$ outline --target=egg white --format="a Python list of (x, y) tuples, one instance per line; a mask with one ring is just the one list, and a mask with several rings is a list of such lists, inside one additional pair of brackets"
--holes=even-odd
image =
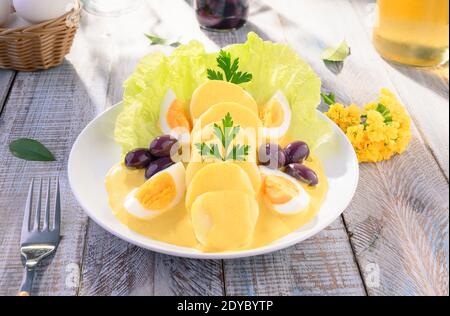
[(159, 121), (160, 129), (165, 135), (169, 135), (178, 140), (181, 145), (185, 148), (189, 148), (190, 140), (190, 131), (184, 127), (171, 128), (167, 121), (167, 117), (169, 109), (173, 102), (177, 100), (176, 96), (173, 90), (169, 89), (165, 97), (161, 106)]
[(161, 106), (159, 121), (160, 127), (163, 133), (167, 134), (168, 135), (172, 132), (172, 128), (169, 125), (167, 121), (167, 117), (170, 107), (175, 100), (176, 102), (176, 95), (170, 88), (166, 95)]
[(9, 0), (0, 0), (0, 27), (7, 24), (11, 17), (11, 1)]
[(57, 18), (62, 16), (73, 8), (75, 2), (72, 0), (57, 0), (59, 1), (51, 0), (13, 0), (13, 4), (18, 16), (31, 23), (34, 24)]
[(273, 127), (264, 127), (262, 131), (263, 137), (267, 139), (267, 138), (272, 139), (279, 139), (285, 136), (290, 128), (292, 117), (292, 111), (288, 101), (284, 94), (280, 91), (277, 91), (273, 97), (270, 102), (276, 99), (280, 105), (283, 112), (283, 122), (281, 126)]
[(165, 209), (161, 210), (153, 210), (145, 208), (136, 197), (136, 193), (139, 188), (137, 188), (128, 194), (126, 198), (124, 203), (124, 207), (128, 213), (132, 215), (141, 219), (150, 219), (155, 217), (161, 214), (161, 213), (174, 207), (181, 201), (185, 193), (186, 189), (186, 174), (184, 164), (180, 162), (154, 175), (152, 178), (153, 179), (163, 174), (168, 174), (171, 176), (175, 183), (176, 196), (169, 204)]
[(266, 199), (270, 204), (272, 206), (273, 210), (280, 214), (285, 215), (293, 215), (298, 214), (306, 210), (309, 205), (311, 200), (310, 196), (299, 183), (296, 179), (288, 175), (283, 172), (278, 170), (274, 170), (264, 166), (260, 166), (260, 171), (263, 175), (268, 176), (270, 175), (280, 177), (285, 179), (292, 183), (297, 189), (299, 191), (299, 195), (292, 198), (289, 202), (282, 204), (273, 204), (270, 200)]
[(167, 121), (167, 117), (170, 107), (173, 103), (173, 102), (177, 100), (176, 95), (170, 88), (166, 95), (161, 106), (159, 121), (160, 127), (163, 133), (167, 135), (171, 135), (172, 136), (190, 134), (189, 130), (184, 127), (180, 127), (172, 128), (169, 125)]

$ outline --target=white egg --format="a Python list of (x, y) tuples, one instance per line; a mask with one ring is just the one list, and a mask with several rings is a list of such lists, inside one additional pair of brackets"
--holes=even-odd
[(266, 139), (272, 139), (276, 140), (281, 138), (285, 136), (289, 130), (292, 118), (292, 111), (288, 101), (284, 94), (279, 90), (272, 98), (262, 109), (261, 114), (264, 127), (262, 131), (263, 137)]
[[(274, 211), (283, 215), (294, 215), (306, 210), (310, 203), (311, 199), (310, 195), (302, 187), (297, 180), (281, 171), (268, 168), (261, 165), (260, 170), (264, 178), (264, 198), (271, 206)], [(270, 198), (274, 196), (281, 197), (287, 197), (285, 202), (277, 202)], [(283, 186), (283, 182), (290, 186)], [(266, 181), (271, 180), (271, 185)], [(275, 182), (277, 187), (274, 186)], [(268, 186), (272, 186), (269, 189)]]
[[(183, 199), (186, 189), (185, 181), (186, 175), (184, 164), (180, 162), (156, 174), (142, 186), (129, 193), (124, 202), (124, 208), (132, 215), (141, 219), (151, 219), (176, 206)], [(173, 187), (169, 190), (174, 190), (175, 194), (171, 200), (167, 201), (167, 205), (160, 209), (150, 209), (144, 206), (141, 201), (137, 198), (137, 194), (142, 187), (149, 183), (149, 181), (154, 181), (151, 183), (155, 183), (164, 175), (169, 175), (173, 182)], [(151, 188), (147, 188), (151, 192), (146, 192), (146, 194), (150, 194), (154, 199), (163, 198), (159, 194), (163, 194), (157, 184), (152, 191)], [(166, 187), (165, 189), (170, 189)]]
[(2, 27), (6, 28), (11, 29), (27, 27), (32, 25), (32, 24), (26, 21), (17, 15), (18, 14), (13, 13), (8, 23), (7, 23)]
[(69, 11), (74, 7), (74, 0), (13, 0), (13, 4), (16, 11), (18, 15), (27, 21), (31, 23), (35, 24), (60, 17)]
[(0, 0), (0, 27), (1, 27), (8, 23), (11, 17), (11, 0)]

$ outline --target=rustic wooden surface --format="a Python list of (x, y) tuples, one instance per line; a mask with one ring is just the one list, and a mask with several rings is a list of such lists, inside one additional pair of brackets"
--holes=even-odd
[[(48, 71), (28, 73), (0, 70), (0, 79), (0, 242), (0, 295), (15, 295), (23, 273), (18, 248), (23, 205), (29, 180), (33, 177), (56, 175), (60, 177), (64, 200), (63, 239), (55, 257), (39, 269), (32, 295), (434, 295), (448, 295), (449, 238), (448, 233), (449, 112), (448, 65), (431, 69), (418, 69), (387, 63), (376, 54), (370, 41), (370, 17), (373, 11), (373, 0), (276, 0), (253, 0), (250, 22), (243, 28), (233, 33), (212, 33), (199, 30), (191, 7), (183, 0), (147, 0), (139, 10), (118, 18), (102, 18), (85, 14), (72, 51), (63, 65)], [(70, 149), (79, 132), (97, 114), (121, 100), (123, 82), (130, 74), (140, 57), (157, 48), (151, 48), (142, 33), (152, 33), (167, 37), (179, 37), (183, 42), (196, 38), (212, 49), (244, 40), (248, 31), (255, 31), (263, 38), (291, 44), (323, 79), (324, 90), (333, 90), (343, 103), (355, 102), (362, 104), (373, 99), (380, 87), (389, 87), (404, 102), (413, 118), (413, 142), (408, 152), (388, 162), (362, 165), (360, 184), (354, 200), (341, 218), (315, 237), (288, 249), (261, 257), (224, 261), (216, 260), (204, 261), (175, 258), (140, 249), (109, 234), (86, 217), (70, 191), (66, 174), (66, 163)], [(15, 159), (8, 152), (8, 142), (19, 137), (38, 138), (54, 152), (58, 160), (52, 164), (26, 162)], [(339, 75), (333, 74), (320, 60), (320, 53), (327, 46), (334, 45), (345, 37), (352, 47), (353, 54)]]

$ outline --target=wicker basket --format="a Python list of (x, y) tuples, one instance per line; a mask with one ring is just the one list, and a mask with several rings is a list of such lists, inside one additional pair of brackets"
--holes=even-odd
[(79, 0), (74, 0), (75, 4), (74, 8), (64, 16), (38, 24), (14, 29), (8, 29), (0, 28), (0, 68), (22, 71), (34, 71), (42, 69), (47, 69), (59, 65), (63, 62), (64, 58), (69, 52), (79, 23), (81, 11), (81, 5)]

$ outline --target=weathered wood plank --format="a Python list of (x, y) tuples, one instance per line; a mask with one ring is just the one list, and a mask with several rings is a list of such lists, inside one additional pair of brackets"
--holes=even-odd
[(0, 114), (1, 114), (8, 94), (15, 77), (16, 73), (15, 71), (7, 70), (0, 70)]
[(349, 240), (340, 218), (328, 228), (314, 237), (286, 250), (263, 256), (229, 261), (224, 261), (226, 289), (227, 295), (280, 295), (284, 296), (291, 295), (311, 296), (324, 295), (356, 295), (361, 296), (366, 294), (358, 269), (353, 256)]
[(203, 295), (223, 295), (222, 270), (221, 261), (203, 261), (178, 258), (154, 253), (132, 245), (110, 234), (91, 221), (89, 230), (83, 266), (82, 282), (79, 295), (121, 296), (126, 295), (186, 295), (190, 296)]
[[(446, 176), (448, 181), (449, 173), (449, 140), (448, 133), (442, 132), (449, 129), (449, 108), (448, 104), (449, 100), (448, 65), (432, 68), (419, 68), (395, 64), (383, 61), (383, 69), (385, 69), (392, 83), (404, 102), (408, 105), (408, 109), (415, 122), (420, 133), (429, 146)], [(372, 34), (372, 25), (368, 22), (375, 7), (372, 0), (357, 1), (351, 0), (352, 4), (356, 11), (361, 22), (361, 26), (365, 27), (366, 33), (370, 41)]]
[[(111, 235), (95, 224), (91, 222), (88, 228), (82, 271), (82, 280), (79, 295), (223, 295), (222, 265), (221, 261), (205, 261), (182, 259), (154, 253), (131, 245)], [(104, 19), (101, 23), (101, 27), (95, 27), (96, 36), (108, 38), (107, 47), (97, 45), (95, 41), (90, 41), (90, 47), (95, 50), (100, 59), (106, 49), (113, 52), (110, 68), (110, 75), (107, 90), (107, 107), (122, 100), (122, 86), (124, 81), (133, 71), (140, 58), (150, 51), (158, 48), (151, 48), (143, 33), (151, 33), (169, 37), (176, 35), (171, 33), (172, 25), (156, 13), (155, 8), (160, 8), (162, 2), (156, 1), (147, 1), (138, 11), (115, 19)], [(84, 26), (86, 30), (93, 28), (96, 23), (93, 16), (87, 16)], [(175, 10), (177, 3), (171, 1), (171, 10)]]
[[(63, 65), (49, 70), (31, 73), (18, 73), (11, 91), (5, 108), (0, 118), (0, 155), (2, 162), (0, 169), (0, 214), (3, 219), (0, 223), (0, 238), (2, 246), (0, 257), (0, 295), (14, 295), (20, 285), (23, 269), (20, 261), (19, 250), (20, 231), (27, 188), (32, 177), (60, 176), (62, 200), (62, 240), (55, 256), (48, 265), (40, 265), (36, 278), (32, 295), (74, 295), (78, 292), (80, 268), (88, 219), (71, 193), (66, 174), (68, 156), (73, 143), (80, 132), (105, 106), (107, 86), (109, 79), (109, 62), (107, 56), (96, 56), (89, 47), (96, 33), (91, 30), (80, 29), (78, 33), (71, 53)], [(40, 140), (56, 155), (57, 163), (37, 163), (21, 161), (11, 156), (8, 149), (9, 141), (22, 137), (28, 137)]]
[[(351, 239), (369, 294), (376, 295), (448, 294), (448, 182), (415, 125), (413, 125), (413, 142), (407, 153), (392, 160), (381, 164), (363, 164), (359, 188), (355, 198), (348, 210), (344, 214), (344, 218), (351, 235)], [(356, 13), (348, 1), (328, 1), (324, 0), (311, 2), (283, 0), (275, 1), (262, 1), (278, 13), (284, 29), (284, 39), (299, 50), (300, 54), (310, 63), (323, 79), (325, 90), (336, 91), (339, 100), (345, 103), (357, 102), (359, 104), (373, 100), (379, 88), (386, 87), (399, 94), (388, 73), (385, 69), (385, 64), (374, 50)], [(352, 47), (353, 54), (346, 62), (344, 69), (338, 76), (333, 75), (323, 64), (320, 59), (320, 52), (327, 46), (335, 45), (343, 38), (347, 39)], [(405, 102), (408, 109), (415, 107), (415, 102)], [(320, 12), (322, 18), (318, 20), (313, 12)], [(414, 89), (410, 93), (414, 95)]]
[[(19, 249), (20, 231), (27, 188), (32, 177), (60, 176), (61, 192), (63, 198), (63, 210), (62, 241), (51, 265), (43, 265), (39, 267), (32, 295), (65, 295), (76, 294), (71, 282), (67, 287), (65, 281), (67, 276), (66, 269), (79, 264), (87, 220), (71, 193), (65, 174), (67, 160), (71, 145), (85, 124), (94, 117), (96, 110), (87, 90), (70, 62), (66, 62), (61, 66), (46, 72), (34, 73), (19, 73), (5, 109), (0, 118), (0, 158), (2, 162), (0, 166), (0, 212), (2, 219), (0, 223), (0, 234), (2, 249), (0, 256), (0, 295), (14, 295), (20, 285), (23, 269), (20, 260)], [(57, 163), (36, 163), (21, 161), (11, 156), (8, 149), (9, 142), (19, 137), (28, 137), (41, 140), (57, 156)], [(74, 98), (67, 98), (70, 94)]]
[(420, 156), (420, 164), (427, 165), (426, 174), (418, 164), (411, 163), (418, 159), (416, 152), (424, 146), (415, 139), (410, 150), (401, 157), (396, 157), (391, 161), (374, 166), (362, 165), (361, 184), (365, 189), (359, 191), (345, 216), (349, 229), (353, 234), (352, 240), (359, 263), (365, 273), (368, 290), (371, 295), (448, 295), (448, 193), (448, 185), (443, 178), (438, 176), (440, 171), (431, 157)]

